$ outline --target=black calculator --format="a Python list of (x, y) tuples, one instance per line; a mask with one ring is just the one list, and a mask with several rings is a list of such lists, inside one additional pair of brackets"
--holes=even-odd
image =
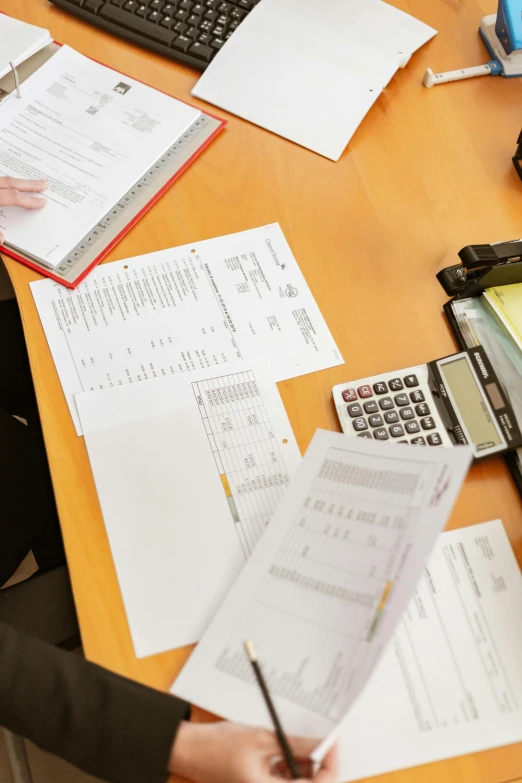
[(335, 386), (332, 393), (343, 432), (348, 435), (431, 447), (470, 444), (475, 459), (481, 459), (519, 447), (522, 443), (521, 431), (511, 406), (483, 348), (479, 346), (421, 365), (357, 380)]

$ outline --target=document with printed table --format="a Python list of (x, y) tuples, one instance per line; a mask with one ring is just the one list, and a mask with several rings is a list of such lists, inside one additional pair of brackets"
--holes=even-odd
[(446, 522), (471, 461), (467, 446), (454, 449), (410, 449), (318, 430), (265, 533), (172, 689), (174, 693), (216, 714), (240, 722), (270, 726), (270, 720), (242, 646), (248, 638), (254, 642), (283, 724), (287, 733), (323, 738), (314, 755), (319, 759), (339, 734), (343, 720), (370, 678), (405, 609), (437, 537)]
[(268, 363), (259, 359), (85, 393), (77, 396), (78, 409), (136, 654), (140, 657), (198, 641), (266, 527), (300, 461), (300, 454)]
[(47, 179), (50, 187), (43, 193), (48, 202), (42, 210), (22, 210), (16, 206), (0, 208), (0, 228), (6, 237), (3, 251), (69, 287), (74, 287), (114, 245), (221, 129), (224, 123), (187, 104), (91, 60), (68, 47), (52, 43), (20, 66), (21, 97), (17, 97), (9, 74), (0, 81), (0, 87), (11, 91), (0, 103), (0, 175), (31, 179)]
[(343, 360), (279, 225), (271, 225), (100, 266), (73, 292), (50, 281), (38, 281), (30, 285), (77, 432), (82, 434), (73, 396), (78, 393), (208, 367), (222, 367), (239, 359), (267, 357), (278, 381), (342, 364)]

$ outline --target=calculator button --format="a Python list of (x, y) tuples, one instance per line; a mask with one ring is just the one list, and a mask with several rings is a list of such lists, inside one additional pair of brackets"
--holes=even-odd
[(370, 386), (368, 385), (363, 385), (357, 388), (359, 389), (357, 390), (360, 398), (365, 398), (373, 396), (373, 392)]
[(389, 387), (391, 391), (399, 391), (403, 389), (403, 384), (400, 378), (394, 378), (389, 381)]
[(420, 390), (416, 390), (410, 393), (410, 398), (413, 403), (417, 403), (424, 402), (425, 398), (423, 392)]
[(385, 440), (389, 439), (389, 436), (387, 430), (383, 427), (384, 428), (375, 429), (373, 432), (373, 437), (378, 440)]
[(358, 418), (353, 420), (352, 425), (353, 423), (353, 427), (356, 431), (360, 431), (368, 429), (368, 425), (365, 419), (363, 418)]
[(423, 436), (418, 436), (412, 439), (411, 439), (410, 443), (414, 445), (426, 445), (426, 442)]
[(357, 437), (364, 438), (372, 438), (372, 436), (370, 432), (369, 431), (366, 431), (358, 433)]
[(391, 397), (384, 397), (386, 398), (381, 398), (379, 401), (379, 407), (383, 410), (388, 410), (393, 409), (394, 405), (392, 400)]
[(404, 406), (409, 404), (408, 394), (402, 393), (404, 394), (396, 394), (394, 398), (396, 405), (400, 406)]
[(373, 385), (373, 389), (375, 393), (375, 394), (379, 395), (384, 394), (388, 392), (388, 387), (386, 383), (384, 382), (378, 382), (374, 384)]
[(415, 410), (418, 416), (427, 416), (430, 414), (430, 410), (429, 406), (425, 403), (420, 403), (415, 406)]
[(435, 428), (435, 423), (432, 417), (430, 416), (426, 416), (425, 418), (421, 419), (421, 423), (422, 427), (424, 430), (433, 429)]
[(403, 440), (397, 441), (397, 443), (402, 444), (408, 444), (408, 441), (404, 439)]
[(405, 407), (400, 410), (400, 415), (403, 420), (407, 420), (414, 419), (415, 415), (413, 409), (410, 407)]
[(362, 416), (363, 412), (361, 405), (357, 403), (353, 403), (353, 404), (347, 406), (347, 410), (349, 415), (353, 418), (357, 417)]
[(363, 406), (364, 407), (364, 411), (368, 414), (376, 413), (379, 409), (376, 401), (372, 400), (365, 402)]
[(373, 427), (382, 427), (383, 423), (383, 419), (381, 415), (377, 414), (369, 416), (369, 422), (372, 428)]
[(395, 438), (395, 437), (399, 437), (404, 435), (404, 431), (403, 427), (399, 424), (395, 424), (395, 425), (389, 427), (389, 431), (391, 436)]
[(406, 431), (410, 434), (412, 434), (420, 432), (420, 428), (418, 423), (415, 419), (411, 421), (407, 421), (405, 425), (405, 427)]
[(385, 413), (385, 419), (388, 424), (393, 424), (399, 422), (399, 416), (397, 412), (398, 411), (393, 410)]
[(438, 434), (440, 433), (435, 432), (427, 436), (427, 440), (429, 444), (433, 446), (437, 446), (442, 444), (442, 440), (440, 435)]
[(404, 382), (406, 386), (407, 387), (411, 388), (412, 387), (418, 386), (419, 382), (417, 377), (414, 373), (410, 375), (404, 377)]
[(342, 391), (342, 396), (345, 402), (352, 402), (357, 400), (357, 394), (355, 389), (353, 388), (348, 388)]

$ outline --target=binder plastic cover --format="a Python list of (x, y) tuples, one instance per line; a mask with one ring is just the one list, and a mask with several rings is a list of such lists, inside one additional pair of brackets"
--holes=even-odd
[[(469, 347), (459, 326), (457, 319), (453, 310), (453, 300), (449, 300), (443, 307), (446, 316), (453, 334), (460, 349), (462, 350)], [(515, 484), (520, 495), (522, 498), (522, 470), (515, 452), (512, 452), (505, 455), (504, 457)]]
[[(161, 157), (112, 208), (100, 222), (77, 245), (59, 265), (52, 269), (34, 258), (6, 246), (2, 246), (2, 252), (69, 288), (75, 288), (94, 266), (98, 264), (210, 143), (225, 125), (225, 121), (203, 112), (196, 122)], [(27, 60), (17, 68), (20, 84), (57, 52), (60, 44), (54, 42)], [(14, 88), (14, 80), (11, 73), (0, 80), (0, 99), (3, 93), (10, 93)]]

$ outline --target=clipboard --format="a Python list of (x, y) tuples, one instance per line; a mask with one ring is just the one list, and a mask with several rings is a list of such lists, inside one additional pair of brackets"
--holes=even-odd
[[(460, 327), (452, 306), (455, 299), (451, 299), (443, 305), (443, 309), (458, 346), (461, 350), (465, 350), (470, 347)], [(522, 462), (514, 451), (503, 455), (514, 482), (520, 496), (522, 497)], [(501, 283), (497, 283), (497, 285), (508, 284), (513, 281), (508, 279)], [(480, 292), (475, 295), (480, 296), (482, 292)]]
[[(58, 266), (51, 268), (32, 257), (3, 246), (1, 252), (71, 289), (75, 288), (87, 275), (91, 269), (99, 263), (203, 151), (225, 126), (226, 121), (204, 112), (189, 128), (112, 207), (102, 219), (77, 244)], [(54, 42), (29, 58), (16, 68), (20, 85), (59, 50), (61, 44)], [(16, 90), (12, 72), (0, 80), (0, 97)]]

